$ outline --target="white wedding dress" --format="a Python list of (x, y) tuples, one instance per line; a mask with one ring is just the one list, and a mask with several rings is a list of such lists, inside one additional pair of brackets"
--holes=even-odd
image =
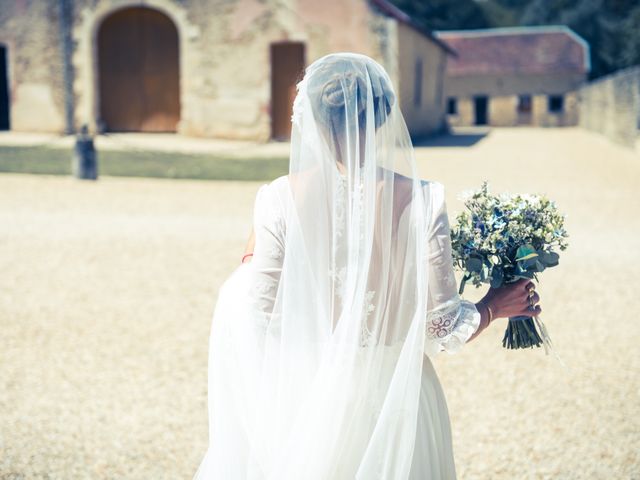
[[(386, 73), (377, 63), (360, 55), (344, 54), (325, 57), (308, 68), (295, 103), (290, 174), (261, 187), (256, 196), (253, 224), (256, 239), (253, 260), (239, 266), (221, 288), (211, 329), (209, 369), (209, 447), (194, 480), (433, 480), (456, 478), (449, 417), (443, 392), (430, 358), (441, 352), (457, 353), (479, 326), (480, 316), (474, 305), (458, 296), (453, 270), (447, 213), (442, 184), (417, 179), (411, 144)], [(338, 158), (342, 171), (331, 158)]]
[[(255, 300), (257, 309), (267, 311), (272, 308), (277, 286), (274, 276), (282, 267), (283, 247), (285, 240), (283, 203), (289, 200), (287, 177), (281, 177), (270, 184), (261, 186), (256, 197), (254, 212), (254, 230), (257, 236), (253, 261), (240, 265), (223, 287), (225, 303), (218, 305), (218, 309), (230, 309), (228, 316), (219, 310), (217, 317), (236, 324), (220, 325), (212, 333), (212, 349), (218, 342), (215, 333), (221, 336), (219, 340), (232, 348), (231, 342), (234, 337), (246, 343), (248, 351), (255, 346), (255, 372), (260, 370), (260, 354), (256, 346), (264, 342), (267, 331), (263, 324), (238, 325), (243, 320), (251, 320), (252, 316), (238, 306), (245, 306), (249, 298)], [(458, 352), (479, 326), (480, 316), (474, 304), (461, 298), (458, 294), (452, 266), (448, 216), (444, 201), (444, 189), (440, 183), (424, 181), (425, 198), (432, 198), (437, 213), (429, 229), (431, 279), (428, 292), (429, 310), (425, 334), (426, 338), (425, 351), (430, 351), (432, 355), (441, 351), (452, 353)], [(423, 361), (417, 426), (410, 480), (456, 479), (449, 417), (444, 394), (429, 356), (425, 355)], [(363, 429), (354, 436), (344, 448), (341, 462), (331, 480), (352, 480), (371, 431)], [(375, 418), (382, 404), (381, 392), (373, 390), (367, 405), (353, 405), (349, 415)], [(383, 346), (383, 374), (390, 377), (398, 355), (398, 347)], [(250, 439), (239, 439), (242, 448), (249, 449)], [(204, 480), (210, 477), (197, 473), (195, 479)], [(202, 473), (207, 468), (206, 457), (201, 468)], [(247, 475), (244, 479), (264, 477)], [(235, 337), (229, 330), (237, 330)], [(228, 417), (230, 423), (237, 421)], [(363, 343), (368, 340), (363, 334)]]

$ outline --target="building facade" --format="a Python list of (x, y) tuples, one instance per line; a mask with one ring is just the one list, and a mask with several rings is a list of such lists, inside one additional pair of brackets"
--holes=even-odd
[(543, 26), (436, 32), (436, 36), (445, 42), (456, 51), (457, 56), (449, 59), (445, 79), (447, 102), (447, 119), (450, 126), (470, 126), (475, 125), (508, 126), (526, 125), (539, 126), (566, 126), (578, 124), (578, 88), (585, 83), (590, 67), (588, 45), (584, 40), (565, 26)]
[(283, 139), (289, 137), (292, 100), (305, 66), (328, 53), (344, 51), (363, 53), (377, 60), (387, 69), (398, 91), (401, 106), (411, 134), (418, 137), (440, 130), (445, 124), (444, 72), (451, 49), (429, 32), (418, 28), (410, 18), (384, 0), (181, 0), (64, 0), (45, 2), (30, 0), (0, 0), (0, 77), (7, 80), (0, 85), (0, 128), (22, 131), (71, 132), (86, 124), (93, 132), (176, 132), (189, 136), (258, 140)]

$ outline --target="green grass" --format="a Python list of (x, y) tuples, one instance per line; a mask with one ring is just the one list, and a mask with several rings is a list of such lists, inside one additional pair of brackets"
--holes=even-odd
[[(112, 176), (146, 177), (182, 179), (260, 181), (273, 179), (288, 173), (288, 159), (283, 157), (241, 159), (222, 156), (140, 151), (99, 151), (98, 156), (98, 175)], [(57, 175), (71, 175), (71, 167), (72, 151), (63, 149), (42, 147), (0, 147), (0, 172)]]

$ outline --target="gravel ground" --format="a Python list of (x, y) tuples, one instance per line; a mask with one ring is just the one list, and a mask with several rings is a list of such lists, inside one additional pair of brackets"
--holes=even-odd
[[(209, 182), (106, 178), (88, 184), (68, 178), (2, 174), (0, 184), (0, 479), (191, 479), (207, 445), (206, 379), (208, 336), (217, 289), (238, 262), (249, 229), (253, 198), (260, 183)], [(500, 320), (459, 354), (441, 356), (435, 362), (449, 402), (460, 479), (640, 479), (640, 354), (638, 280), (640, 220), (640, 156), (612, 145), (601, 137), (575, 129), (523, 129), (496, 129), (469, 147), (440, 145), (416, 150), (422, 175), (446, 184), (450, 217), (462, 208), (456, 195), (488, 178), (494, 190), (547, 192), (566, 213), (571, 245), (561, 258), (561, 266), (544, 273), (539, 287), (545, 320), (566, 368), (540, 350), (506, 352), (500, 343), (506, 320)], [(467, 297), (476, 300), (481, 293), (468, 286)]]

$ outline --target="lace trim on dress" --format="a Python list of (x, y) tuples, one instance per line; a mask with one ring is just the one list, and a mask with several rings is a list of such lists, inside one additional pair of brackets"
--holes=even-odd
[[(336, 167), (334, 171), (336, 182), (336, 187), (334, 207), (334, 221), (336, 230), (335, 235), (338, 238), (342, 236), (346, 224), (348, 203), (347, 198), (348, 180), (346, 175), (341, 173)], [(364, 203), (364, 186), (361, 180), (355, 186), (351, 195), (351, 201), (353, 206), (359, 205), (361, 207)], [(359, 224), (360, 236), (362, 239), (364, 232), (364, 223), (365, 219), (362, 208), (358, 208), (360, 215)]]
[(336, 172), (335, 172), (337, 180), (336, 185), (336, 193), (334, 217), (336, 232), (335, 236), (338, 238), (342, 236), (345, 225), (346, 215), (346, 189), (347, 181), (346, 176), (339, 173), (336, 167)]
[(282, 253), (281, 249), (275, 246), (272, 246), (269, 252), (269, 257), (272, 259), (277, 260), (281, 258), (282, 257)]
[(480, 315), (474, 303), (463, 299), (457, 294), (453, 299), (428, 312), (427, 316), (426, 329), (427, 342), (438, 342), (440, 350), (444, 350), (450, 353), (455, 353), (462, 347), (478, 328), (480, 323)]
[[(348, 181), (346, 175), (340, 173), (337, 168), (334, 170), (336, 179), (336, 196), (334, 206), (335, 240), (343, 235), (347, 216), (347, 187)], [(373, 300), (376, 292), (369, 289), (365, 294), (363, 305), (362, 320), (360, 335), (360, 347), (367, 347), (375, 346), (378, 342), (377, 333), (369, 328), (368, 318), (375, 309)], [(329, 272), (332, 279), (336, 297), (342, 300), (344, 297), (345, 279), (347, 268), (344, 266), (337, 268), (335, 262), (337, 258), (347, 254), (334, 244), (334, 250), (336, 257), (333, 265)], [(352, 202), (361, 205), (364, 203), (364, 189), (362, 183), (358, 183), (352, 195)], [(363, 237), (364, 221), (364, 216), (361, 215), (360, 222), (360, 236)]]
[(363, 347), (370, 347), (375, 345), (378, 343), (376, 337), (376, 332), (369, 330), (368, 319), (369, 315), (376, 309), (373, 303), (373, 299), (375, 295), (375, 291), (367, 291), (365, 297), (364, 308), (362, 320), (361, 330), (360, 345)]

